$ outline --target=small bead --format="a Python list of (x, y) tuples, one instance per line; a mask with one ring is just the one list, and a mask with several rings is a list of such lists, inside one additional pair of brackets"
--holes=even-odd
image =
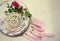
[(34, 31), (33, 28), (32, 31)]
[(30, 31), (31, 33), (33, 32), (31, 31)]
[(26, 32), (25, 35), (27, 35)]
[(33, 28), (33, 26), (30, 27)]

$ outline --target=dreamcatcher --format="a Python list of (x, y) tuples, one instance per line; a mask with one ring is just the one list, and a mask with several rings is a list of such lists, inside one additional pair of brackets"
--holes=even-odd
[[(2, 4), (0, 4), (1, 7), (0, 9), (1, 9), (1, 13), (4, 13), (4, 14), (2, 14), (3, 18), (0, 19), (0, 31), (6, 35), (8, 36), (15, 37), (15, 36), (23, 36), (31, 41), (37, 41), (38, 39), (42, 39), (43, 37), (53, 37), (54, 35), (53, 33), (48, 33), (42, 28), (43, 23), (41, 21), (39, 21), (39, 19), (32, 17), (32, 14), (30, 14), (30, 12), (28, 11), (28, 8), (23, 4), (21, 2), (17, 2), (17, 1), (10, 1), (10, 5), (8, 1), (6, 1), (4, 2), (6, 6), (7, 5), (7, 10), (5, 11), (5, 9), (3, 10), (1, 8), (4, 8), (2, 6), (4, 6), (3, 3)], [(5, 7), (4, 7), (5, 8)]]

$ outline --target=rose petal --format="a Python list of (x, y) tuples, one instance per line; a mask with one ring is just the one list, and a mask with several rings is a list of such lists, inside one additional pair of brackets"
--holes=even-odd
[(20, 6), (17, 8), (22, 9), (23, 9), (23, 6)]
[(10, 4), (13, 6), (19, 6), (19, 4), (15, 1), (14, 1)]

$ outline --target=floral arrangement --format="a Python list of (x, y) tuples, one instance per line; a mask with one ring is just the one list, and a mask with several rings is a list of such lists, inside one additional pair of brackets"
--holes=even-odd
[(7, 6), (8, 10), (5, 11), (6, 15), (8, 13), (16, 12), (22, 15), (23, 17), (24, 15), (30, 17), (32, 16), (28, 10), (27, 8), (23, 8), (23, 6), (18, 3), (19, 2), (13, 1), (10, 6), (7, 2)]

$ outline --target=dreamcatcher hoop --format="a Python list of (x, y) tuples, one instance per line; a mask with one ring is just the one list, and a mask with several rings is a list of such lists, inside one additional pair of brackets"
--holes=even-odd
[[(25, 23), (25, 24), (21, 30), (15, 33), (11, 33), (4, 29), (3, 30), (1, 26), (0, 31), (4, 34), (8, 36), (13, 36), (11, 37), (22, 35), (28, 28), (30, 23), (30, 19), (31, 18), (27, 17), (24, 19), (28, 21), (24, 21)], [(1, 3), (0, 4), (1, 7), (3, 5), (10, 1), (14, 1), (12, 0), (9, 0), (5, 1)], [(22, 4), (19, 0), (18, 2), (23, 5), (23, 7), (27, 8), (27, 7), (23, 2)], [(18, 0), (14, 0), (16, 1)], [(0, 22), (0, 24), (1, 24), (1, 23)]]

